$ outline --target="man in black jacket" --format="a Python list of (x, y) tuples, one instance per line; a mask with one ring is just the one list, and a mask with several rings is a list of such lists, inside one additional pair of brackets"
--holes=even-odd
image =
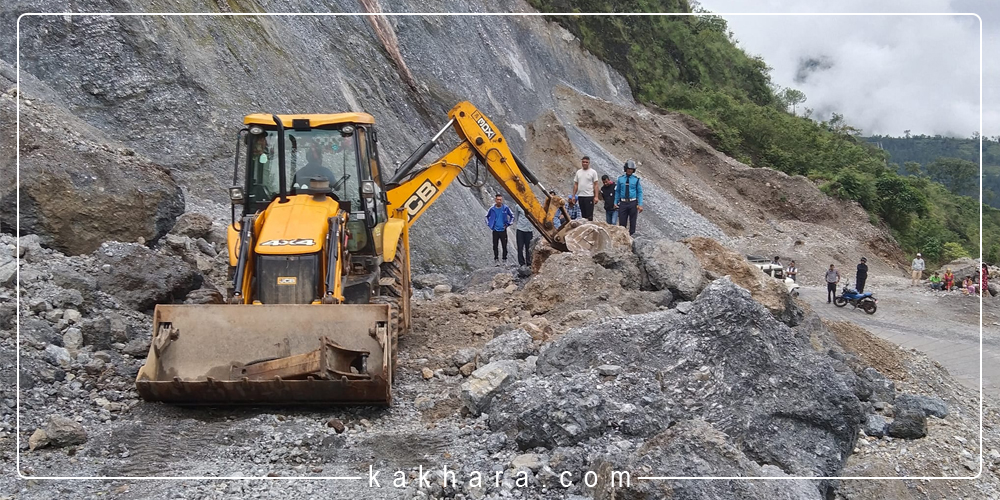
[(856, 286), (858, 293), (863, 293), (865, 285), (867, 278), (868, 271), (868, 267), (866, 263), (866, 258), (862, 257), (857, 267), (856, 282)]
[(611, 225), (617, 224), (618, 207), (614, 204), (616, 184), (608, 175), (603, 175), (602, 178), (603, 185), (600, 189), (600, 195), (603, 199), (604, 203), (604, 208), (606, 212), (606, 222)]

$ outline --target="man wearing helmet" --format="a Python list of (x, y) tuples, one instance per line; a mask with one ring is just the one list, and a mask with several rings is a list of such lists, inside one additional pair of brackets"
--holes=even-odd
[(616, 184), (615, 195), (615, 203), (619, 208), (618, 221), (620, 226), (628, 227), (630, 236), (634, 234), (636, 227), (637, 215), (643, 211), (643, 193), (639, 178), (634, 175), (636, 170), (636, 165), (634, 160), (630, 159), (625, 162), (623, 169), (626, 174), (619, 177)]
[(857, 265), (856, 282), (856, 288), (859, 293), (863, 293), (867, 279), (868, 275), (868, 269), (866, 257), (862, 257), (859, 264)]

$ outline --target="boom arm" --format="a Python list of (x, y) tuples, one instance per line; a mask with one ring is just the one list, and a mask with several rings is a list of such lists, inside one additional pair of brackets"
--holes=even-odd
[[(394, 217), (408, 219), (411, 224), (432, 204), (460, 173), (474, 156), (484, 163), (491, 174), (523, 210), (536, 229), (545, 237), (554, 248), (566, 251), (564, 235), (553, 225), (552, 220), (558, 210), (563, 210), (564, 201), (561, 197), (546, 194), (544, 201), (539, 201), (531, 189), (531, 185), (537, 185), (545, 193), (545, 189), (509, 148), (506, 140), (493, 123), (468, 101), (460, 103), (449, 111), (450, 120), (446, 126), (407, 159), (387, 186), (388, 203)], [(415, 165), (429, 152), (449, 126), (453, 126), (462, 142), (448, 153), (427, 167), (413, 172)]]

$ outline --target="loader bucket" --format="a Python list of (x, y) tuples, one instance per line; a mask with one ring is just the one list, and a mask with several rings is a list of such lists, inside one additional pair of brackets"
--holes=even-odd
[(136, 388), (143, 399), (185, 405), (220, 404), (389, 404), (391, 379), (389, 306), (384, 304), (319, 304), (315, 305), (157, 305), (154, 312), (153, 336), (147, 359), (137, 375)]

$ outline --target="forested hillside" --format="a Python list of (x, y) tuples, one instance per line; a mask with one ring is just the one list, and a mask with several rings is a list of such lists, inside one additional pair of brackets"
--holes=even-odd
[[(897, 164), (900, 174), (917, 175), (925, 175), (945, 185), (953, 192), (978, 198), (979, 192), (979, 155), (980, 144), (979, 137), (961, 138), (907, 134), (903, 137), (875, 136), (867, 137), (866, 141), (876, 145), (890, 154), (890, 162)], [(984, 137), (982, 141), (982, 175), (983, 202), (996, 208), (1000, 208), (1000, 136), (990, 138)]]
[[(890, 161), (890, 154), (863, 139), (861, 130), (850, 125), (848, 118), (836, 113), (829, 120), (815, 121), (794, 106), (806, 98), (797, 90), (780, 88), (771, 82), (767, 62), (740, 49), (725, 20), (698, 9), (702, 16), (550, 16), (582, 40), (584, 47), (625, 75), (638, 101), (692, 115), (709, 126), (708, 138), (714, 147), (749, 165), (808, 176), (828, 194), (859, 202), (871, 215), (871, 222), (888, 224), (906, 252), (920, 251), (933, 262), (942, 262), (958, 256), (979, 254), (979, 202), (971, 197), (955, 195), (935, 177), (900, 175)], [(685, 0), (528, 0), (541, 12), (693, 12), (691, 4)], [(984, 241), (1000, 242), (1000, 211), (992, 210), (984, 214)], [(1000, 256), (1000, 246), (989, 254), (995, 263)]]

